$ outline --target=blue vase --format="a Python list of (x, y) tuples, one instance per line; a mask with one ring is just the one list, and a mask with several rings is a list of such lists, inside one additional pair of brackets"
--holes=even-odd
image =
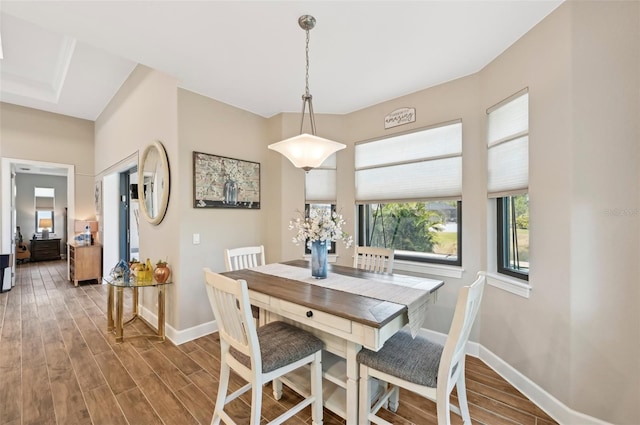
[(327, 277), (327, 252), (328, 246), (325, 241), (313, 241), (311, 245), (311, 259), (312, 277), (319, 279), (323, 279)]

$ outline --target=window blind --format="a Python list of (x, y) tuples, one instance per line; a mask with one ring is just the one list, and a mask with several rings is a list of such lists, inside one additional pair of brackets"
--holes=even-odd
[(54, 209), (54, 198), (52, 197), (36, 197), (35, 200), (35, 207), (37, 211), (50, 211)]
[(488, 116), (488, 179), (487, 184), (488, 196), (493, 198), (517, 194), (526, 192), (528, 188), (528, 123), (529, 119), (528, 100), (528, 90), (526, 89), (487, 110)]
[(34, 189), (35, 207), (36, 211), (50, 211), (54, 209), (55, 192), (55, 188), (49, 188), (35, 187)]
[(432, 199), (460, 199), (462, 191), (462, 122), (458, 120), (417, 131), (368, 142), (355, 144), (356, 202), (363, 203), (375, 202), (420, 201)]
[(336, 154), (334, 153), (324, 161), (322, 165), (307, 172), (305, 176), (305, 193), (306, 203), (318, 203), (335, 204), (337, 198), (336, 165)]

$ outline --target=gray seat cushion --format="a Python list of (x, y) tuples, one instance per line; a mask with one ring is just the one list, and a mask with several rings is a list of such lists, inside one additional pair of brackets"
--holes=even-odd
[(376, 352), (364, 349), (357, 354), (357, 361), (372, 368), (410, 382), (434, 388), (437, 386), (437, 377), (443, 346), (418, 336), (414, 339), (408, 331), (400, 331), (387, 341), (380, 351)]
[[(257, 331), (262, 359), (262, 373), (267, 373), (299, 360), (320, 350), (323, 348), (323, 342), (309, 332), (283, 322), (276, 321), (267, 324), (258, 328)], [(250, 358), (231, 347), (230, 354), (246, 367), (250, 368)]]

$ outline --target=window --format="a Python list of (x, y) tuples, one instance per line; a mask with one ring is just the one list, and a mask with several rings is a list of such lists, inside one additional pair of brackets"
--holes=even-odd
[[(336, 204), (321, 204), (317, 203), (315, 204), (305, 204), (305, 216), (309, 217), (309, 212), (312, 208), (317, 210), (322, 209), (329, 209), (332, 213), (336, 211)], [(336, 254), (336, 242), (331, 242), (328, 250), (328, 254)], [(305, 243), (305, 254), (311, 254), (311, 249)]]
[(336, 189), (336, 154), (334, 153), (324, 161), (322, 165), (305, 173), (305, 198), (307, 204), (335, 204), (337, 196)]
[(498, 272), (504, 274), (526, 280), (528, 280), (529, 262), (529, 203), (528, 194), (510, 196), (497, 199), (497, 212), (498, 224), (497, 228), (498, 234), (497, 240), (498, 256), (498, 262), (497, 266)]
[(54, 212), (55, 204), (55, 188), (49, 188), (35, 187), (34, 190), (35, 218), (35, 223), (34, 227), (37, 233), (42, 233), (43, 229), (51, 232), (55, 232), (55, 216)]
[(356, 201), (359, 205), (358, 240), (359, 245), (386, 247), (396, 249), (396, 258), (414, 261), (461, 265), (461, 218), (462, 168), (462, 122), (459, 120), (385, 138), (357, 144), (355, 148), (356, 188)]
[(528, 91), (526, 89), (488, 109), (488, 197), (496, 199), (497, 223), (497, 272), (528, 281), (529, 265), (529, 207), (528, 184)]
[[(305, 215), (308, 216), (311, 208), (316, 209), (329, 209), (333, 212), (336, 212), (336, 200), (337, 196), (336, 189), (336, 154), (334, 153), (325, 160), (321, 166), (308, 171), (305, 175)], [(327, 254), (336, 254), (336, 243), (332, 241)], [(305, 254), (311, 254), (311, 249), (305, 245)]]
[(359, 245), (383, 247), (395, 249), (395, 259), (461, 265), (461, 234), (459, 227), (461, 216), (461, 201), (428, 201), (426, 202), (391, 203), (359, 205)]

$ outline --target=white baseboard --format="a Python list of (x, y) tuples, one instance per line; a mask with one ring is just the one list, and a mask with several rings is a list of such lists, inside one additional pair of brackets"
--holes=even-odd
[[(176, 345), (179, 345), (201, 337), (218, 331), (218, 327), (215, 320), (205, 323), (180, 331), (167, 324), (165, 328), (165, 334), (166, 338)], [(157, 314), (141, 305), (139, 305), (140, 316), (153, 328), (157, 330)]]
[(570, 408), (550, 394), (538, 385), (511, 366), (489, 350), (480, 345), (480, 354), (478, 357), (528, 398), (560, 424), (573, 425), (606, 425), (611, 423), (609, 423), (574, 410)]
[[(478, 343), (469, 341), (466, 348), (467, 354), (479, 358), (539, 407), (560, 424), (567, 425), (610, 425), (609, 423), (576, 411), (571, 409), (507, 363), (490, 351)], [(419, 332), (420, 335), (444, 345), (447, 335), (427, 329), (423, 328)]]

